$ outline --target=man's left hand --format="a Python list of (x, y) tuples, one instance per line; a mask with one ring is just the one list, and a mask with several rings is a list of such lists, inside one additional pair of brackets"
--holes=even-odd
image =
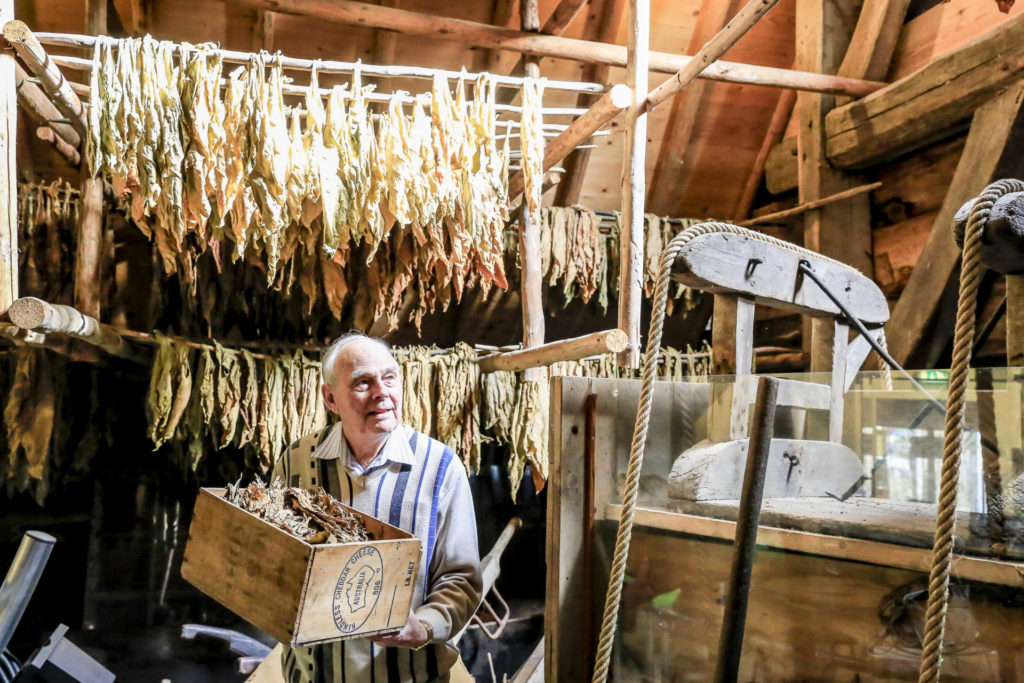
[(416, 617), (411, 610), (407, 623), (402, 630), (392, 633), (376, 635), (369, 638), (371, 642), (384, 647), (399, 647), (413, 649), (425, 645), (428, 641), (428, 634), (426, 629)]

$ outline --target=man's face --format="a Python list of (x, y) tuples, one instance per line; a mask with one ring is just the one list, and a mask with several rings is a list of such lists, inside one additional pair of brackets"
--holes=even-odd
[(401, 418), (402, 390), (399, 367), (388, 351), (378, 343), (368, 339), (359, 339), (345, 346), (335, 360), (334, 368), (336, 383), (334, 387), (324, 384), (322, 390), (325, 401), (330, 409), (340, 416), (346, 434), (352, 437), (358, 435), (369, 436), (393, 431), (398, 425)]

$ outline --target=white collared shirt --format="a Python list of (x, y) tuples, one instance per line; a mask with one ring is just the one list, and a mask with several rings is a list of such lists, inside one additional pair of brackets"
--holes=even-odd
[(393, 463), (399, 465), (413, 465), (416, 457), (409, 446), (409, 437), (413, 429), (401, 423), (389, 435), (383, 446), (373, 460), (364, 468), (354, 456), (343, 433), (342, 424), (338, 422), (327, 437), (313, 453), (313, 457), (323, 459), (338, 459), (339, 463), (356, 476), (365, 477), (380, 468)]

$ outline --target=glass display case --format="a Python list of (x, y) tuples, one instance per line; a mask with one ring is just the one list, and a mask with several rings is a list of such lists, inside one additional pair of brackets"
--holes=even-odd
[[(752, 578), (740, 680), (916, 680), (942, 454), (946, 371), (913, 372), (920, 387), (895, 374), (889, 387), (880, 373), (860, 372), (840, 397), (841, 405), (814, 397), (828, 387), (829, 375), (783, 375)], [(743, 392), (750, 378), (712, 377), (705, 382), (657, 383), (611, 673), (615, 680), (664, 681), (709, 680), (713, 673), (746, 451)], [(1024, 369), (977, 370), (971, 373), (958, 492), (953, 575), (942, 669), (943, 680), (1024, 680), (1024, 453), (1022, 449)], [(587, 670), (600, 620), (638, 397), (640, 381), (562, 378), (555, 381), (552, 439), (564, 500), (549, 504), (549, 522), (562, 532), (559, 548), (549, 553), (549, 588), (557, 594), (548, 616), (558, 651), (549, 674), (572, 675)], [(562, 626), (567, 618), (583, 626), (570, 632)], [(829, 424), (838, 409), (843, 419)]]

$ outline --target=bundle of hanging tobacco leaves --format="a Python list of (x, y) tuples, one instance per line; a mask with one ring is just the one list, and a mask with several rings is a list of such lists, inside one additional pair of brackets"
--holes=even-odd
[(147, 405), (150, 437), (157, 449), (171, 439), (188, 443), (189, 465), (194, 472), (207, 451), (231, 446), (246, 450), (254, 456), (255, 467), (264, 472), (270, 471), (285, 445), (326, 425), (328, 419), (326, 407), (320, 399), (319, 363), (306, 358), (301, 352), (278, 356), (257, 355), (245, 350), (229, 349), (218, 344), (211, 347), (185, 343), (157, 334), (157, 349), (152, 370)]

